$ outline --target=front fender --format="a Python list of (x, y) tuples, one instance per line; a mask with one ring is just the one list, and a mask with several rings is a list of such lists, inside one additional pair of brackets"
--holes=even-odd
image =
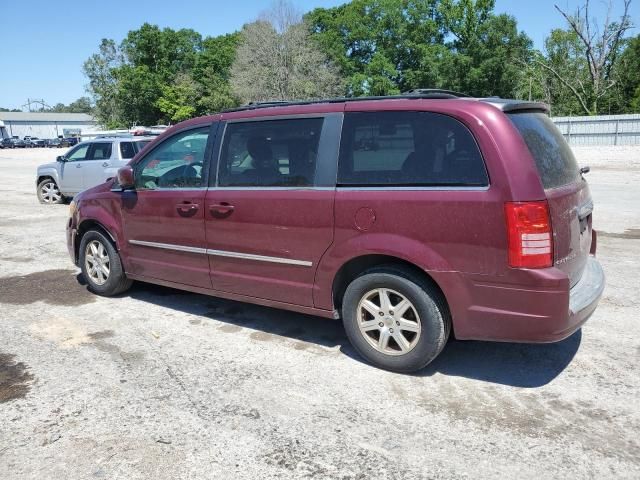
[[(78, 217), (78, 231), (83, 230), (83, 225), (90, 223), (98, 224), (102, 227), (115, 243), (116, 250), (120, 251), (125, 244), (124, 233), (122, 227), (122, 220), (119, 205), (111, 196), (110, 192), (106, 192), (98, 195), (93, 195), (90, 200), (80, 200), (77, 213)], [(130, 271), (125, 255), (121, 257), (125, 271)]]
[(334, 243), (321, 259), (316, 272), (314, 291), (314, 303), (317, 308), (333, 309), (333, 281), (340, 268), (348, 262), (356, 258), (368, 255), (382, 255), (394, 257), (412, 264), (429, 274), (444, 292), (439, 280), (445, 274), (451, 273), (453, 270), (451, 266), (444, 258), (431, 248), (423, 243), (400, 235), (380, 233), (366, 233), (351, 237), (342, 242)]
[(43, 177), (52, 177), (58, 186), (60, 185), (59, 179), (59, 175), (57, 170), (52, 168), (48, 168), (44, 169), (38, 169), (37, 171), (36, 186), (40, 183), (40, 179)]

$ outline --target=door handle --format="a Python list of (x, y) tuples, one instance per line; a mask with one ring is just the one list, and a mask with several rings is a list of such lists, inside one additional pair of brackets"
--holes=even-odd
[(183, 202), (185, 203), (180, 203), (176, 205), (176, 208), (179, 214), (190, 215), (192, 215), (196, 213), (199, 208), (199, 204), (188, 202)]
[(76, 163), (76, 168), (81, 168), (82, 166), (79, 162), (77, 165)]
[(108, 162), (104, 162), (102, 165), (102, 167), (108, 167), (110, 164)]
[(235, 208), (234, 206), (225, 202), (220, 202), (222, 203), (214, 204), (210, 205), (209, 209), (212, 214), (229, 214), (233, 212)]

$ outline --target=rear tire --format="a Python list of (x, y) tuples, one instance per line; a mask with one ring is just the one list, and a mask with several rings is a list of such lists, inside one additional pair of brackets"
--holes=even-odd
[(80, 245), (79, 262), (82, 273), (90, 291), (103, 296), (113, 296), (122, 293), (130, 288), (133, 281), (127, 278), (122, 265), (120, 257), (111, 241), (100, 230), (90, 230), (83, 235)]
[(345, 331), (352, 345), (366, 360), (376, 366), (390, 371), (406, 373), (416, 371), (426, 366), (440, 354), (446, 344), (451, 328), (450, 315), (444, 299), (438, 289), (410, 271), (397, 266), (384, 266), (368, 270), (351, 282), (343, 296), (342, 315)]
[(56, 183), (53, 179), (48, 178), (40, 182), (37, 187), (37, 195), (38, 199), (41, 204), (61, 204), (65, 202), (65, 198), (60, 191)]

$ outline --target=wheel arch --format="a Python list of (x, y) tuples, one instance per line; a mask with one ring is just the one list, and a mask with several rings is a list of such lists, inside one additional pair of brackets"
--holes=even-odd
[(417, 265), (407, 260), (395, 256), (383, 254), (366, 254), (352, 258), (340, 267), (333, 279), (332, 292), (333, 304), (336, 311), (339, 312), (342, 306), (342, 299), (347, 288), (350, 283), (365, 272), (373, 268), (386, 266), (403, 270), (432, 286), (441, 296), (446, 308), (450, 311), (447, 297), (439, 284), (433, 276)]
[(110, 232), (108, 228), (98, 221), (94, 219), (84, 219), (78, 226), (76, 234), (76, 239), (74, 243), (75, 249), (74, 253), (76, 262), (77, 264), (79, 257), (79, 249), (82, 238), (89, 230), (97, 230), (106, 235), (112, 243), (117, 252), (119, 250), (118, 243), (114, 235)]

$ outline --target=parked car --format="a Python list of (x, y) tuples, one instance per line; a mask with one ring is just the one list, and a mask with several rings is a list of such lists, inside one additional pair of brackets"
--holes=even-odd
[(71, 197), (83, 190), (104, 182), (109, 178), (114, 177), (118, 169), (130, 161), (151, 139), (142, 137), (129, 137), (115, 138), (99, 138), (83, 142), (70, 149), (65, 155), (58, 156), (55, 162), (45, 164), (38, 167), (36, 181), (38, 198), (41, 203), (48, 204), (64, 203), (66, 197)]
[(92, 292), (111, 296), (127, 290), (134, 280), (342, 320), (349, 340), (365, 359), (382, 368), (403, 372), (418, 370), (436, 358), (449, 338), (519, 342), (554, 342), (573, 334), (594, 312), (604, 287), (604, 272), (595, 257), (596, 236), (592, 228), (592, 202), (589, 187), (567, 143), (549, 118), (547, 105), (513, 100), (464, 98), (444, 91), (421, 91), (413, 94), (375, 99), (333, 100), (287, 105), (259, 104), (217, 115), (189, 120), (168, 130), (119, 171), (116, 178), (79, 194), (72, 204), (67, 230), (68, 250)]
[(39, 137), (26, 137), (24, 138), (25, 146), (28, 148), (32, 148), (43, 147), (45, 143), (46, 142), (42, 139), (37, 138)]
[(54, 139), (49, 139), (45, 140), (44, 145), (45, 146), (49, 148), (61, 148), (61, 139), (57, 138), (52, 138)]
[(2, 143), (4, 148), (24, 148), (26, 145), (24, 141), (16, 137), (13, 137), (9, 138), (3, 138)]
[(78, 144), (80, 141), (78, 137), (65, 137), (60, 140), (60, 148), (67, 148)]

